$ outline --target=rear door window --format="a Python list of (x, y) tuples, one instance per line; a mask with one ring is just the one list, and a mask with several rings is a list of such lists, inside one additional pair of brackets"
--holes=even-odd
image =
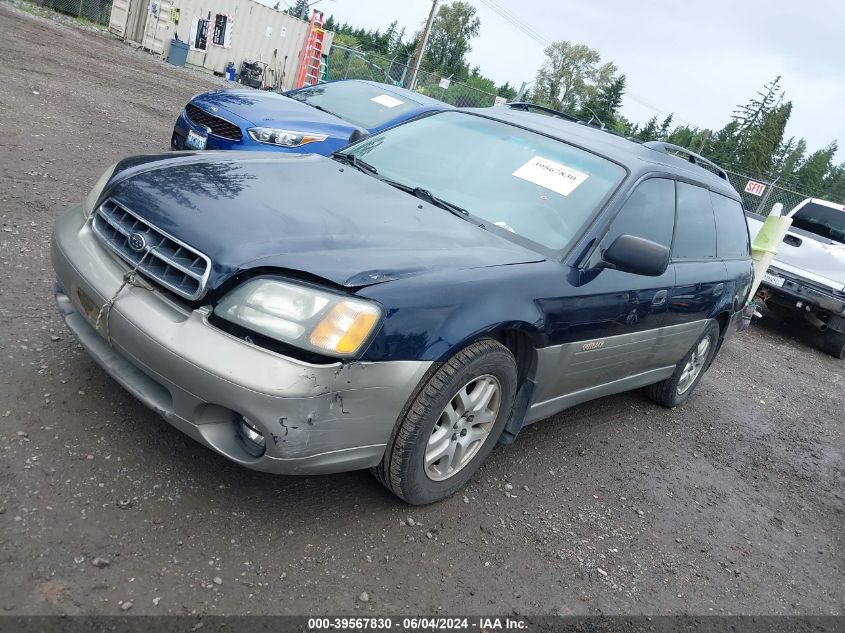
[(677, 223), (672, 251), (673, 259), (703, 259), (716, 258), (717, 254), (716, 228), (712, 202), (709, 191), (701, 187), (682, 182), (677, 182)]
[(647, 239), (667, 247), (671, 247), (675, 218), (675, 181), (663, 178), (651, 178), (639, 184), (625, 203), (613, 222), (604, 242), (605, 247), (609, 247), (618, 236), (628, 234)]
[(715, 218), (717, 237), (717, 253), (720, 258), (740, 258), (749, 256), (749, 234), (744, 212), (741, 203), (722, 195), (710, 192), (711, 200), (715, 214)]

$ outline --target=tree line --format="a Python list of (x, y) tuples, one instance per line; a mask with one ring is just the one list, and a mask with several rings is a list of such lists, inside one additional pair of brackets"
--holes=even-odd
[[(675, 124), (673, 114), (639, 123), (628, 120), (620, 111), (626, 88), (626, 77), (613, 62), (603, 60), (598, 52), (587, 45), (558, 40), (544, 49), (545, 58), (528, 90), (520, 99), (563, 111), (584, 121), (640, 141), (660, 140), (681, 146), (701, 154), (727, 169), (804, 193), (845, 203), (845, 162), (836, 164), (837, 141), (833, 140), (825, 147), (811, 151), (804, 138), (786, 137), (785, 130), (793, 109), (792, 101), (787, 100), (779, 76), (768, 83), (745, 103), (738, 105), (722, 128), (717, 130)], [(470, 67), (466, 60), (473, 39), (479, 35), (481, 24), (474, 7), (467, 2), (458, 0), (440, 6), (434, 20), (422, 63), (423, 70), (434, 76), (447, 77), (484, 93), (493, 94), (512, 100), (518, 96), (516, 88), (507, 82), (500, 85), (484, 75), (478, 66)], [(421, 33), (410, 34), (394, 20), (385, 30), (365, 29), (337, 21), (330, 15), (323, 26), (335, 33), (334, 43), (410, 66)], [(298, 0), (287, 12), (298, 16), (308, 0)]]

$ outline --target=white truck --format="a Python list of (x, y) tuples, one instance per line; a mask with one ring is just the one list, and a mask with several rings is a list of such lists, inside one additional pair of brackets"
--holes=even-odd
[[(755, 299), (771, 312), (783, 316), (800, 316), (820, 334), (820, 348), (838, 359), (845, 359), (845, 205), (812, 198), (803, 201), (787, 214), (792, 218), (792, 225), (778, 249), (778, 253), (765, 273)], [(755, 236), (766, 218), (752, 213), (746, 213), (750, 234)]]

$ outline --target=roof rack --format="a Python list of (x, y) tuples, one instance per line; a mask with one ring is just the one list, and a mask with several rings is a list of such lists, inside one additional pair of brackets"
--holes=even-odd
[(649, 141), (641, 143), (643, 146), (656, 151), (668, 154), (675, 153), (685, 155), (690, 163), (700, 166), (705, 166), (710, 168), (715, 171), (716, 175), (724, 180), (728, 181), (728, 177), (727, 172), (715, 163), (696, 153), (686, 148), (663, 141)]
[(513, 109), (528, 111), (535, 111), (559, 118), (574, 122), (582, 122), (581, 120), (574, 116), (548, 107), (526, 102), (512, 102), (505, 104), (509, 107)]

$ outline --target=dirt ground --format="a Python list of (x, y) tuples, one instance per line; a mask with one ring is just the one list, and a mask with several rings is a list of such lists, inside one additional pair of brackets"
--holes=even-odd
[(688, 405), (668, 412), (636, 394), (608, 397), (528, 428), (511, 448), (498, 448), (465, 493), (426, 508), (412, 508), (396, 500), (366, 472), (306, 478), (263, 475), (238, 467), (183, 436), (129, 396), (93, 363), (64, 327), (53, 304), (48, 247), (52, 223), (65, 206), (83, 197), (105, 167), (124, 155), (166, 150), (174, 117), (190, 96), (220, 82), (167, 64), (105, 36), (64, 26), (0, 4), (0, 148), (0, 612), (16, 614), (246, 614), (491, 614), (611, 614), (622, 613), (843, 614), (845, 610), (845, 429), (845, 365), (807, 346), (782, 326), (759, 324), (725, 348)]

